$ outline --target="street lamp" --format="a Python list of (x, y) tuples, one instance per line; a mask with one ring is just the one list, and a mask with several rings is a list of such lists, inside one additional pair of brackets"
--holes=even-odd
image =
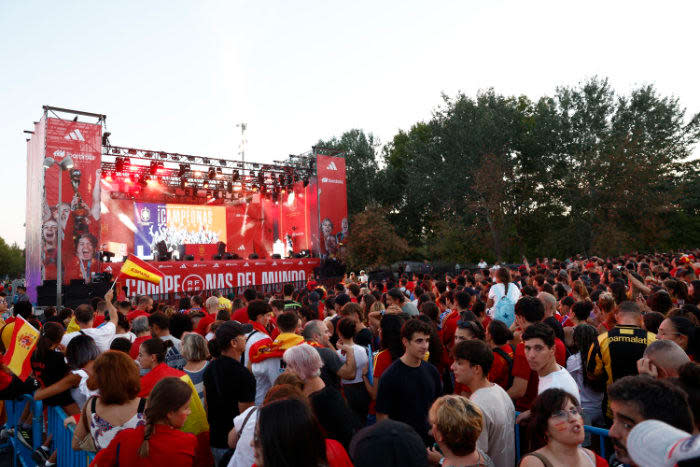
[(60, 162), (56, 162), (52, 157), (46, 157), (43, 163), (43, 167), (47, 169), (54, 165), (59, 167), (58, 199), (57, 206), (58, 223), (59, 227), (57, 250), (57, 311), (61, 311), (62, 301), (62, 241), (63, 231), (61, 227), (60, 210), (62, 199), (62, 175), (63, 171), (72, 169), (74, 165), (72, 158), (69, 156), (65, 156)]

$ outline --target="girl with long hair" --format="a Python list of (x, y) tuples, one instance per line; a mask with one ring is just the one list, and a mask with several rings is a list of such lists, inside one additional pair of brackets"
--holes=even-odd
[(122, 465), (136, 465), (148, 467), (165, 465), (169, 467), (194, 466), (197, 440), (194, 435), (181, 431), (190, 412), (190, 400), (192, 393), (190, 386), (177, 378), (167, 377), (158, 382), (153, 388), (146, 404), (145, 415), (145, 425), (120, 431), (104, 450), (99, 451), (91, 465), (102, 467)]

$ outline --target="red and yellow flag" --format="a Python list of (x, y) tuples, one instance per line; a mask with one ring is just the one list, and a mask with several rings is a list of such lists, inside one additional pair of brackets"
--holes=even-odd
[(3, 364), (6, 366), (24, 382), (31, 373), (31, 356), (36, 347), (36, 344), (39, 337), (39, 331), (37, 330), (21, 317), (18, 315), (14, 324), (14, 328), (9, 347), (3, 358)]
[(129, 254), (127, 259), (123, 264), (120, 271), (120, 275), (122, 275), (136, 279), (143, 280), (158, 285), (164, 276), (159, 270), (142, 260), (132, 254)]

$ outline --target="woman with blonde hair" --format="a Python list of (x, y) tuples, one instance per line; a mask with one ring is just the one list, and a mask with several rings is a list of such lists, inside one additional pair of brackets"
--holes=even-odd
[(204, 388), (203, 379), (205, 371), (208, 365), (210, 356), (206, 339), (197, 333), (186, 333), (182, 339), (182, 355), (186, 362), (183, 371), (190, 377), (199, 397), (203, 404), (205, 403)]
[(612, 294), (608, 292), (600, 293), (594, 312), (595, 310), (596, 317), (599, 323), (597, 327), (598, 334), (601, 334), (610, 331), (617, 323), (615, 316), (616, 307), (614, 298)]
[(442, 465), (449, 466), (493, 467), (494, 465), (490, 458), (476, 447), (477, 441), (483, 429), (483, 415), (478, 406), (465, 397), (457, 395), (446, 395), (437, 399), (430, 408), (428, 415), (428, 420), (431, 426), (430, 434), (434, 437), (441, 452), (432, 449), (428, 450), (429, 459), (434, 463), (438, 462)]
[(590, 296), (588, 290), (585, 285), (581, 280), (575, 280), (572, 285), (572, 296), (576, 302), (580, 301), (590, 300)]

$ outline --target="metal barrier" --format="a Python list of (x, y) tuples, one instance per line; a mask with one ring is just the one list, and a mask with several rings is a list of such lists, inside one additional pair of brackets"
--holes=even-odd
[[(607, 459), (606, 454), (605, 442), (609, 435), (609, 430), (604, 429), (602, 428), (584, 425), (584, 430), (592, 435), (596, 435), (599, 436), (599, 451), (598, 453), (602, 458)], [(520, 424), (516, 423), (515, 426), (516, 461), (516, 466), (520, 461), (521, 455), (520, 432)], [(520, 415), (520, 412), (515, 411), (516, 417)]]
[(71, 445), (74, 429), (74, 425), (69, 425), (68, 429), (64, 426), (63, 422), (67, 415), (61, 407), (48, 407), (48, 433), (53, 434), (53, 448), (57, 453), (57, 467), (87, 467), (96, 454), (83, 451), (73, 450)]
[[(32, 452), (41, 446), (43, 437), (43, 405), (41, 401), (35, 401), (30, 395), (26, 394), (17, 400), (4, 400), (7, 416), (6, 428), (12, 430), (12, 434), (9, 440), (9, 444), (13, 451), (13, 467), (17, 467), (18, 463), (25, 467), (32, 467), (37, 464), (32, 458)], [(73, 433), (73, 426), (64, 427), (63, 421), (68, 415), (59, 407), (47, 407), (48, 434), (52, 436), (51, 448), (57, 452), (57, 467), (87, 467), (94, 457), (94, 453), (73, 450), (71, 444)], [(31, 446), (20, 433), (20, 418), (28, 404), (32, 414), (32, 427)]]
[[(5, 404), (7, 416), (7, 420), (6, 427), (13, 429), (13, 431), (9, 441), (13, 451), (13, 467), (18, 466), (18, 461), (23, 466), (27, 467), (34, 466), (35, 462), (32, 458), (32, 452), (41, 445), (43, 425), (42, 424), (42, 414), (43, 409), (41, 401), (34, 401), (30, 395), (25, 394), (17, 400), (6, 400)], [(24, 411), (28, 405), (32, 415), (32, 427), (31, 446), (20, 433), (20, 420)]]

